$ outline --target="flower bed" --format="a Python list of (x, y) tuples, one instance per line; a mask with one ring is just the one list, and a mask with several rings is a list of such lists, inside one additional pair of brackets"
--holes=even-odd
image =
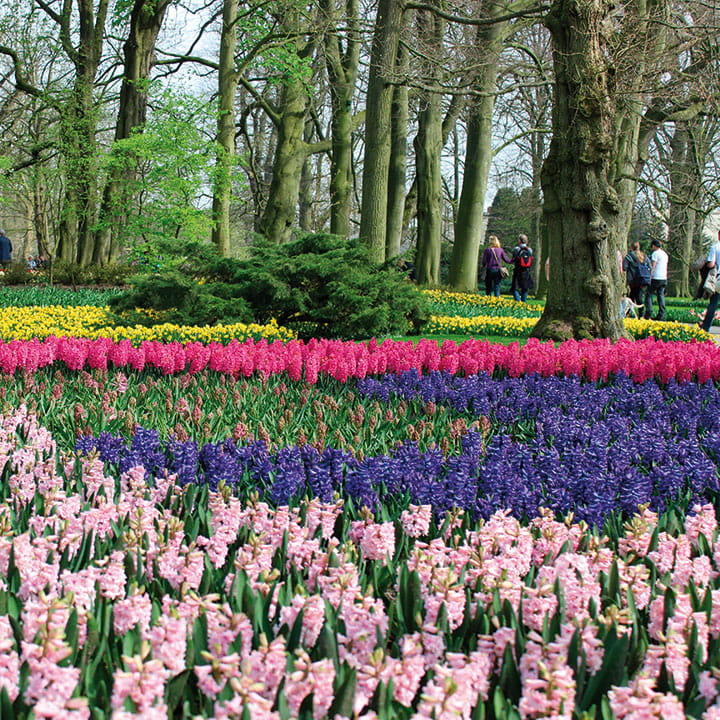
[[(528, 337), (537, 322), (537, 317), (519, 317), (499, 315), (478, 315), (473, 314), (466, 316), (457, 315), (449, 316), (439, 316), (433, 315), (425, 329), (428, 334), (447, 335), (451, 334), (508, 337)], [(639, 319), (625, 319), (625, 326), (630, 336), (635, 339), (654, 338), (659, 340), (672, 341), (709, 340), (712, 336), (695, 324), (690, 325), (676, 322), (664, 322)]]
[(57, 460), (53, 438), (24, 409), (0, 419), (0, 442), (5, 451), (0, 509), (3, 531), (0, 546), (0, 641), (3, 646), (0, 707), (13, 717), (89, 718), (92, 710), (114, 717), (331, 717), (468, 718), (493, 712), (494, 717), (626, 717), (631, 710), (649, 718), (716, 717), (718, 690), (712, 668), (720, 648), (717, 523), (713, 506), (696, 507), (685, 520), (672, 513), (660, 519), (647, 509), (608, 534), (597, 534), (581, 523), (555, 520), (548, 511), (524, 525), (501, 511), (474, 525), (458, 510), (434, 525), (429, 506), (411, 506), (395, 521), (318, 500), (275, 509), (258, 501), (245, 505), (224, 488), (179, 487), (170, 476), (149, 483), (141, 467), (109, 477), (97, 458)]
[(271, 718), (526, 719), (720, 718), (717, 661), (720, 645), (720, 545), (716, 518), (720, 445), (720, 350), (709, 342), (572, 342), (498, 346), (482, 341), (345, 343), (329, 341), (160, 342), (52, 337), (0, 343), (0, 579), (0, 713), (3, 718)]
[(208, 369), (237, 376), (268, 375), (287, 372), (290, 378), (314, 384), (321, 373), (345, 382), (347, 378), (387, 372), (445, 370), (452, 373), (503, 372), (515, 377), (525, 374), (576, 376), (593, 381), (621, 372), (638, 382), (655, 377), (666, 383), (669, 379), (706, 381), (720, 379), (720, 353), (712, 342), (664, 342), (649, 338), (640, 342), (568, 341), (557, 346), (532, 339), (522, 347), (515, 343), (507, 346), (471, 339), (459, 344), (448, 340), (439, 345), (430, 339), (417, 342), (387, 340), (364, 343), (324, 340), (273, 342), (249, 340), (210, 344), (149, 341), (142, 341), (137, 348), (128, 340), (113, 341), (108, 338), (92, 339), (50, 336), (44, 340), (0, 342), (0, 370), (10, 374), (21, 368), (31, 371), (58, 363), (72, 370), (108, 368), (157, 369), (167, 374), (186, 371), (192, 373)]
[[(471, 293), (459, 293), (437, 290), (427, 290), (426, 294), (432, 303), (433, 315), (425, 331), (429, 334), (459, 334), (506, 337), (528, 337), (542, 312), (542, 305), (518, 302), (506, 297), (483, 296)], [(649, 320), (627, 318), (624, 323), (628, 334), (634, 339), (654, 338), (669, 341), (709, 340), (711, 336), (697, 325), (700, 316), (692, 309), (682, 305), (676, 310), (669, 304), (668, 313), (668, 322), (658, 322)]]
[(294, 333), (273, 321), (265, 325), (241, 323), (210, 326), (180, 326), (168, 323), (159, 323), (150, 327), (141, 326), (127, 327), (113, 325), (107, 308), (88, 305), (80, 306), (66, 306), (52, 305), (40, 307), (10, 307), (0, 310), (0, 341), (41, 339), (56, 337), (94, 339), (126, 340), (136, 346), (144, 341), (177, 342), (228, 343), (232, 341), (242, 341), (249, 338), (257, 340), (261, 338), (287, 340), (297, 337)]
[[(295, 429), (302, 444), (277, 445), (271, 435), (221, 438), (201, 445), (193, 439), (161, 438), (157, 431), (136, 427), (130, 442), (110, 433), (80, 436), (76, 447), (85, 453), (93, 451), (122, 472), (141, 465), (150, 476), (176, 475), (180, 483), (206, 484), (215, 490), (223, 483), (245, 498), (256, 495), (278, 506), (314, 496), (327, 503), (339, 495), (376, 513), (381, 507), (395, 515), (409, 503), (431, 505), (439, 517), (460, 508), (473, 519), (486, 518), (503, 508), (519, 519), (536, 517), (544, 507), (563, 517), (569, 513), (600, 528), (615, 512), (634, 513), (643, 505), (662, 511), (681, 498), (704, 503), (719, 498), (720, 428), (720, 393), (714, 386), (691, 383), (662, 387), (652, 380), (639, 386), (626, 378), (598, 388), (573, 379), (526, 377), (494, 380), (485, 374), (461, 378), (437, 372), (424, 376), (411, 372), (360, 381), (356, 389), (361, 397), (380, 401), (379, 412), (371, 416), (370, 403), (358, 405), (353, 414), (362, 414), (388, 449), (386, 453), (371, 455), (359, 436), (355, 448), (342, 450), (325, 444), (330, 438), (312, 432), (318, 414)], [(401, 402), (415, 406), (413, 426), (393, 422), (393, 409)], [(254, 396), (263, 417), (273, 416), (278, 395), (272, 391)], [(283, 418), (302, 412), (301, 403), (288, 388), (283, 393)], [(441, 420), (435, 428), (437, 407), (448, 406), (455, 421)], [(339, 424), (321, 414), (333, 427)], [(448, 435), (457, 441), (451, 449)]]

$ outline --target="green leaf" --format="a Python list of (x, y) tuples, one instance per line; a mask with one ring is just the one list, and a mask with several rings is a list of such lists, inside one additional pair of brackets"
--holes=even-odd
[(208, 639), (207, 618), (205, 613), (201, 613), (196, 619), (194, 624), (192, 633), (195, 656), (193, 662), (194, 665), (203, 665), (207, 663), (201, 656), (201, 651), (208, 651)]
[(609, 690), (612, 685), (619, 685), (626, 671), (626, 660), (630, 639), (628, 633), (618, 636), (615, 628), (611, 628), (604, 639), (605, 651), (602, 667), (589, 681), (579, 706), (579, 710), (585, 710), (592, 705), (596, 705)]
[(292, 654), (300, 645), (300, 641), (302, 630), (302, 624), (304, 612), (301, 608), (296, 617), (288, 637), (287, 644), (287, 651), (288, 655)]
[(0, 690), (0, 720), (15, 720), (15, 712), (6, 688), (4, 685)]
[(186, 687), (188, 683), (188, 679), (193, 670), (187, 669), (174, 677), (167, 683), (165, 691), (165, 698), (168, 709), (168, 715), (172, 717), (176, 708), (178, 707), (183, 697)]
[(617, 561), (614, 561), (610, 568), (606, 586), (606, 593), (607, 599), (611, 602), (619, 605), (620, 601), (620, 583), (619, 570)]
[(355, 668), (350, 668), (344, 675), (336, 691), (334, 699), (329, 711), (327, 717), (333, 717), (338, 714), (345, 717), (353, 717), (353, 707), (355, 696), (357, 677), (357, 672)]
[(506, 697), (519, 700), (522, 688), (522, 685), (513, 650), (509, 642), (505, 647), (503, 658), (503, 664), (499, 682), (499, 686)]
[(74, 664), (78, 648), (78, 613), (76, 608), (73, 608), (68, 618), (65, 629), (65, 641), (72, 650), (72, 663)]

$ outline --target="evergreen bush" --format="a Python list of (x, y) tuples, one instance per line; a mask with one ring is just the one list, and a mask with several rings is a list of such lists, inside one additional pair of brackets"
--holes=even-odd
[(126, 263), (116, 262), (112, 262), (104, 265), (94, 265), (90, 267), (91, 279), (94, 284), (103, 285), (111, 285), (116, 286), (126, 284), (131, 276), (136, 272), (137, 269)]
[(6, 285), (19, 285), (31, 283), (36, 281), (35, 277), (30, 271), (24, 262), (12, 262), (0, 275), (0, 282)]
[(47, 272), (48, 276), (52, 283), (57, 284), (74, 286), (92, 284), (92, 270), (90, 266), (83, 266), (78, 263), (70, 262), (60, 259), (55, 259)]
[(327, 234), (310, 234), (284, 245), (276, 245), (263, 240), (251, 248), (248, 259), (221, 258), (211, 246), (192, 243), (162, 249), (165, 257), (168, 253), (174, 258), (163, 269), (131, 278), (131, 289), (111, 302), (111, 308), (131, 319), (135, 308), (159, 311), (161, 319), (186, 324), (206, 324), (253, 319), (262, 324), (274, 319), (306, 336), (352, 339), (393, 334), (418, 333), (429, 318), (428, 303), (419, 290), (391, 264), (379, 266), (372, 262), (365, 247), (358, 241)]
[(130, 289), (110, 300), (110, 309), (117, 314), (116, 323), (128, 325), (153, 325), (159, 322), (165, 322), (181, 325), (214, 325), (221, 322), (247, 322), (252, 320), (252, 314), (246, 302), (241, 298), (224, 295), (217, 292), (214, 284), (206, 285), (199, 279), (170, 267), (159, 272), (136, 275), (130, 279)]

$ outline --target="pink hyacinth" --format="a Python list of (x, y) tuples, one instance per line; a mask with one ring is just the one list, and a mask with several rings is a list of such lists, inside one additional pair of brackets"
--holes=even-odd
[(0, 688), (5, 688), (11, 701), (15, 700), (19, 693), (20, 660), (16, 650), (14, 637), (8, 616), (2, 616), (0, 619)]
[(360, 580), (357, 566), (348, 562), (335, 567), (328, 567), (325, 573), (318, 577), (317, 582), (324, 598), (336, 609), (345, 604), (353, 604), (355, 600), (361, 596)]
[(457, 654), (450, 654), (448, 665), (438, 664), (433, 667), (434, 675), (422, 689), (421, 696), (414, 719), (433, 718), (437, 720), (455, 720), (459, 718), (468, 720), (478, 700), (484, 701), (487, 697), (489, 685), (487, 674), (489, 667), (487, 658), (474, 654), (470, 658)]
[(111, 706), (115, 709), (121, 709), (126, 699), (130, 699), (138, 711), (143, 712), (153, 707), (167, 711), (163, 700), (167, 673), (161, 661), (156, 659), (145, 660), (139, 656), (122, 657), (126, 670), (117, 669), (113, 676), (113, 690), (111, 700)]
[(705, 670), (700, 672), (699, 676), (698, 691), (701, 697), (703, 697), (708, 703), (720, 698), (720, 694), (718, 692), (718, 680), (709, 671)]
[(197, 343), (164, 343), (144, 340), (136, 349), (126, 340), (112, 342), (104, 338), (95, 340), (50, 337), (44, 340), (0, 342), (0, 369), (11, 374), (19, 367), (31, 370), (61, 362), (71, 369), (115, 367), (141, 370), (148, 366), (166, 373), (213, 371), (247, 377), (255, 373), (262, 377), (282, 371), (297, 379), (304, 369), (305, 383), (314, 384), (321, 372), (343, 382), (350, 378), (386, 372), (400, 372), (414, 368), (421, 372), (439, 369), (454, 373), (504, 370), (514, 377), (529, 373), (574, 375), (593, 381), (606, 378), (612, 373), (622, 372), (639, 383), (656, 376), (663, 382), (676, 378), (683, 381), (695, 378), (699, 383), (720, 379), (720, 360), (712, 342), (665, 342), (652, 338), (631, 342), (622, 340), (613, 344), (606, 340), (568, 341), (557, 345), (531, 340), (522, 347), (517, 343), (503, 346), (469, 338), (460, 345), (445, 341), (440, 348), (434, 341), (425, 340), (416, 344), (386, 340), (381, 343), (354, 343), (329, 340), (293, 341), (289, 343), (258, 341), (232, 342), (225, 346), (215, 342), (199, 347)]
[(426, 535), (429, 531), (432, 518), (432, 505), (412, 505), (411, 503), (406, 511), (401, 512), (401, 523), (404, 531), (409, 537), (416, 538)]
[(718, 528), (718, 524), (715, 512), (715, 507), (711, 504), (707, 504), (702, 506), (698, 505), (693, 506), (691, 514), (688, 514), (685, 520), (685, 532), (691, 542), (695, 543), (700, 535), (702, 534), (708, 542), (712, 545)]
[(342, 510), (343, 501), (339, 501), (334, 503), (322, 503), (317, 498), (313, 498), (306, 506), (306, 513), (305, 524), (310, 534), (314, 535), (319, 526), (321, 529), (321, 537), (326, 540), (333, 536), (336, 521)]
[(548, 667), (541, 662), (538, 666), (537, 676), (524, 678), (521, 698), (518, 707), (522, 718), (535, 718), (550, 717), (571, 720), (575, 706), (575, 679), (572, 670), (559, 659), (555, 659), (552, 665)]
[(650, 720), (654, 718), (665, 720), (685, 720), (685, 712), (682, 704), (676, 696), (657, 692), (654, 688), (654, 679), (646, 677), (638, 677), (629, 686), (623, 687), (613, 686), (608, 695), (610, 706), (617, 720)]
[(254, 684), (258, 694), (272, 702), (275, 700), (279, 688), (285, 676), (288, 655), (284, 636), (280, 635), (269, 643), (263, 635), (260, 639), (260, 647), (256, 650), (252, 650), (243, 661), (241, 667), (244, 676)]
[(85, 698), (72, 698), (77, 686), (80, 675), (80, 669), (73, 667), (61, 667), (56, 661), (43, 658), (29, 653), (27, 659), (30, 674), (25, 692), (25, 701), (32, 706), (36, 718), (44, 718), (53, 719), (62, 717), (80, 720), (85, 720), (90, 717), (90, 712)]
[(173, 675), (181, 673), (186, 667), (185, 660), (188, 635), (188, 624), (185, 618), (174, 616), (161, 615), (154, 626), (148, 631), (148, 637), (152, 646), (153, 657), (163, 662), (166, 669)]
[(395, 551), (395, 528), (394, 524), (390, 522), (384, 523), (368, 523), (362, 528), (362, 532), (359, 543), (363, 556), (366, 560), (380, 560), (385, 565), (389, 556), (391, 559)]
[(291, 630), (298, 615), (302, 610), (302, 628), (300, 642), (306, 647), (313, 647), (319, 636), (325, 620), (325, 609), (324, 600), (319, 596), (304, 597), (296, 594), (292, 599), (290, 606), (283, 606), (280, 610), (280, 624), (287, 624)]
[(382, 601), (367, 596), (362, 598), (361, 602), (342, 605), (340, 615), (345, 625), (346, 634), (338, 634), (338, 653), (341, 660), (347, 662), (352, 668), (367, 663), (378, 642), (378, 636), (383, 637), (388, 630), (388, 618)]
[(102, 572), (99, 573), (98, 580), (101, 593), (105, 598), (112, 599), (116, 599), (124, 596), (127, 579), (125, 571), (124, 560), (125, 554), (120, 551), (114, 551), (110, 556), (102, 561), (98, 562), (98, 566), (102, 568)]
[(139, 624), (141, 634), (143, 638), (148, 636), (151, 618), (152, 608), (152, 602), (149, 596), (143, 592), (135, 591), (129, 597), (117, 601), (113, 607), (113, 621), (115, 633), (122, 636)]
[(333, 688), (335, 673), (333, 662), (328, 659), (312, 662), (306, 652), (298, 649), (293, 671), (286, 677), (285, 694), (291, 714), (296, 716), (304, 699), (309, 695), (313, 695), (313, 717), (318, 720), (324, 717), (331, 704), (334, 697)]

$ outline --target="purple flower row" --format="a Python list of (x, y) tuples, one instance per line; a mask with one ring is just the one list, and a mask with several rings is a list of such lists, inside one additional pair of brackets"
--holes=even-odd
[(720, 397), (713, 385), (647, 383), (640, 385), (621, 378), (611, 385), (598, 386), (562, 378), (509, 378), (499, 381), (480, 375), (461, 378), (442, 373), (421, 376), (414, 372), (361, 382), (360, 392), (391, 402), (395, 397), (453, 405), (456, 411), (488, 419), (463, 435), (461, 453), (445, 456), (438, 447), (422, 452), (414, 442), (405, 441), (387, 455), (361, 457), (329, 446), (321, 450), (309, 445), (274, 448), (257, 439), (241, 444), (230, 439), (200, 447), (195, 441), (162, 440), (157, 432), (138, 427), (131, 441), (105, 433), (79, 438), (76, 448), (85, 453), (97, 448), (103, 461), (117, 464), (122, 472), (138, 464), (155, 476), (176, 472), (181, 483), (196, 482), (217, 488), (222, 481), (242, 492), (257, 491), (276, 504), (285, 504), (308, 495), (330, 502), (335, 492), (352, 499), (356, 505), (376, 509), (380, 503), (396, 509), (410, 503), (432, 505), (439, 514), (460, 507), (476, 517), (488, 517), (498, 510), (510, 509), (516, 517), (535, 517), (543, 506), (564, 515), (569, 512), (593, 524), (602, 524), (613, 511), (632, 513), (644, 503), (659, 511), (682, 495), (699, 502), (713, 499), (720, 489), (717, 466), (720, 456)]

